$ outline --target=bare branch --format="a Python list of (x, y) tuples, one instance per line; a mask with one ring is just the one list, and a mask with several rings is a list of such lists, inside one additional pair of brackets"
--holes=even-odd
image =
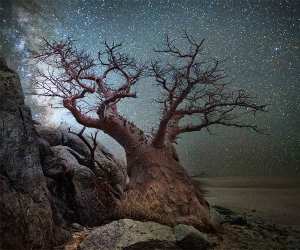
[[(152, 75), (162, 90), (163, 98), (159, 101), (164, 104), (162, 117), (152, 143), (156, 147), (163, 147), (166, 141), (175, 142), (178, 135), (185, 132), (198, 131), (211, 125), (216, 124), (227, 126), (246, 127), (258, 132), (258, 129), (254, 126), (239, 123), (238, 120), (242, 115), (259, 111), (264, 111), (266, 106), (256, 104), (253, 98), (243, 90), (234, 91), (229, 88), (228, 84), (223, 82), (225, 75), (223, 70), (218, 68), (220, 63), (218, 60), (212, 60), (205, 62), (201, 57), (202, 48), (204, 40), (198, 42), (191, 36), (185, 32), (183, 38), (189, 46), (189, 51), (181, 50), (175, 45), (175, 41), (171, 41), (169, 37), (167, 37), (164, 50), (155, 50), (160, 53), (164, 53), (170, 56), (174, 62), (172, 65), (168, 64), (162, 66), (158, 62), (152, 63), (151, 68)], [(188, 116), (195, 116), (202, 121), (196, 125), (179, 126), (180, 120)]]
[[(130, 126), (126, 119), (122, 119), (118, 111), (118, 103), (127, 98), (137, 98), (133, 87), (145, 74), (147, 67), (138, 63), (132, 58), (121, 52), (122, 44), (109, 43), (105, 42), (103, 51), (99, 51), (97, 60), (87, 53), (76, 48), (71, 39), (57, 42), (50, 42), (45, 40), (39, 54), (34, 57), (39, 66), (36, 71), (35, 84), (37, 94), (62, 99), (63, 106), (69, 110), (77, 121), (84, 126), (100, 129), (117, 139), (123, 145), (134, 147), (138, 136), (134, 135), (139, 129), (135, 126)], [(196, 39), (184, 32), (183, 38), (187, 44), (187, 49), (183, 49), (167, 36), (164, 48), (155, 52), (166, 54), (172, 59), (163, 65), (158, 61), (152, 62), (149, 69), (150, 73), (161, 89), (162, 98), (158, 98), (158, 102), (162, 104), (162, 116), (157, 130), (153, 137), (152, 145), (156, 147), (163, 147), (168, 142), (175, 142), (179, 134), (194, 131), (198, 131), (205, 127), (209, 132), (209, 126), (216, 125), (246, 127), (258, 132), (256, 126), (240, 123), (240, 118), (245, 115), (254, 114), (259, 111), (265, 111), (266, 106), (257, 104), (251, 96), (243, 90), (231, 90), (228, 83), (224, 82), (225, 74), (220, 67), (220, 60), (204, 60), (202, 53), (204, 40), (197, 41)], [(193, 121), (199, 121), (195, 124), (183, 125), (186, 117), (191, 117)], [(144, 137), (137, 140), (144, 141)]]
[(90, 152), (90, 156), (89, 163), (90, 166), (94, 166), (95, 160), (95, 152), (97, 148), (98, 144), (97, 140), (98, 132), (100, 131), (97, 131), (93, 134), (90, 135), (91, 141), (88, 140), (84, 135), (84, 133), (86, 128), (84, 125), (81, 130), (77, 133), (71, 130), (71, 128), (68, 129), (68, 132), (75, 135), (79, 137), (82, 141), (88, 148)]
[[(132, 88), (143, 75), (145, 69), (145, 65), (139, 65), (135, 60), (120, 52), (121, 44), (112, 43), (111, 45), (106, 42), (104, 44), (104, 51), (98, 53), (98, 63), (87, 53), (82, 50), (78, 50), (74, 45), (74, 41), (69, 38), (67, 40), (50, 42), (44, 39), (39, 53), (34, 56), (34, 60), (41, 66), (36, 69), (34, 86), (38, 94), (43, 96), (56, 97), (63, 99), (64, 103), (68, 103), (69, 108), (73, 106), (72, 110), (87, 112), (96, 111), (94, 115), (99, 115), (99, 118), (103, 119), (105, 115), (102, 111), (106, 110), (117, 115), (117, 104), (122, 100), (126, 98), (136, 98), (136, 93), (131, 91)], [(95, 95), (94, 102), (84, 106), (85, 99), (90, 95)], [(124, 80), (116, 81), (117, 77), (110, 79), (109, 74), (117, 74)], [(110, 83), (112, 79), (116, 83)], [(114, 88), (111, 86), (119, 86)]]

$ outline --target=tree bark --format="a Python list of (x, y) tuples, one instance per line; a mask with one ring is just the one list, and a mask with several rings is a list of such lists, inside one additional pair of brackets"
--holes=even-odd
[(120, 206), (120, 212), (122, 217), (151, 220), (170, 225), (174, 225), (182, 223), (192, 225), (203, 231), (210, 231), (214, 230), (210, 222), (209, 215), (209, 209), (208, 204), (199, 188), (195, 187), (191, 179), (176, 158), (173, 151), (166, 147), (158, 149), (150, 145), (143, 145), (127, 155), (128, 171), (130, 182), (126, 195)]
[(121, 201), (117, 217), (127, 217), (138, 219), (147, 219), (170, 225), (173, 225), (181, 223), (193, 225), (202, 230), (209, 231), (213, 229), (210, 223), (208, 204), (199, 189), (194, 186), (191, 179), (179, 162), (175, 151), (171, 143), (157, 145), (153, 142), (147, 140), (142, 131), (132, 123), (126, 121), (123, 117), (116, 113), (111, 113), (98, 119), (91, 119), (82, 114), (76, 108), (76, 104), (64, 102), (65, 107), (70, 110), (79, 123), (85, 126), (97, 128), (101, 130), (109, 135), (122, 145), (126, 153), (127, 159), (128, 173), (130, 180), (129, 188), (123, 201)]

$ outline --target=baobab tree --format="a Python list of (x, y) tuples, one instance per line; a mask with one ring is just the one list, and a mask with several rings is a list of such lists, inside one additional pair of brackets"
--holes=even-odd
[[(243, 123), (241, 116), (265, 110), (265, 105), (260, 105), (243, 89), (234, 90), (229, 84), (224, 82), (225, 73), (219, 67), (219, 60), (204, 61), (202, 53), (204, 40), (199, 42), (185, 33), (182, 39), (187, 43), (187, 48), (182, 48), (176, 45), (176, 41), (172, 41), (167, 37), (163, 48), (155, 51), (167, 59), (169, 63), (153, 62), (147, 66), (139, 64), (121, 51), (121, 44), (112, 44), (104, 43), (105, 50), (98, 52), (97, 60), (82, 50), (77, 49), (71, 39), (51, 42), (45, 40), (35, 58), (40, 63), (47, 66), (47, 70), (38, 70), (35, 85), (40, 95), (59, 98), (63, 106), (72, 114), (76, 121), (86, 127), (98, 129), (115, 139), (124, 149), (126, 154), (128, 175), (130, 179), (128, 190), (120, 205), (122, 216), (150, 219), (168, 224), (185, 223), (204, 229), (210, 228), (209, 213), (208, 205), (199, 189), (195, 187), (179, 160), (174, 145), (177, 141), (180, 134), (208, 130), (213, 126), (220, 126), (246, 128), (258, 131), (257, 125)], [(142, 129), (126, 119), (117, 109), (125, 99), (138, 98), (133, 86), (144, 81), (144, 77), (150, 77), (154, 79), (162, 93), (158, 99), (162, 106), (162, 112), (158, 127), (154, 129), (151, 136), (146, 136)]]

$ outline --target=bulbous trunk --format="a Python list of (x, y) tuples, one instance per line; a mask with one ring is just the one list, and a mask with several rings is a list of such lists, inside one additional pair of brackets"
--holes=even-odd
[(127, 155), (128, 167), (128, 172), (130, 179), (130, 183), (124, 199), (121, 203), (120, 208), (121, 216), (139, 219), (144, 219), (151, 220), (170, 225), (180, 224), (180, 223), (192, 225), (201, 230), (208, 231), (213, 230), (209, 217), (209, 211), (208, 204), (204, 198), (200, 190), (194, 186), (191, 179), (183, 168), (174, 156), (173, 152), (166, 148), (158, 149), (148, 145), (143, 145)]

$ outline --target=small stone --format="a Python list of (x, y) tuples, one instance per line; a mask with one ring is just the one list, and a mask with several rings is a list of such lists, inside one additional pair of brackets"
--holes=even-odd
[(233, 225), (238, 225), (243, 226), (247, 225), (247, 221), (245, 217), (237, 215), (235, 216), (231, 216), (231, 220), (228, 222)]
[(147, 250), (181, 250), (183, 249), (178, 246), (177, 246), (175, 242), (164, 241), (152, 240), (153, 241), (139, 242), (137, 243), (124, 248), (123, 250), (142, 250), (140, 249)]
[(213, 225), (216, 229), (221, 229), (222, 225), (224, 222), (224, 216), (221, 215), (217, 210), (212, 207), (211, 209), (210, 207), (210, 219)]
[(201, 232), (194, 228), (194, 227), (182, 224), (181, 224), (174, 226), (174, 232), (177, 244), (183, 249), (186, 250), (192, 250), (190, 249), (199, 250), (203, 250), (207, 249), (211, 245), (210, 244), (207, 238), (207, 235)]
[(82, 231), (86, 228), (78, 223), (72, 223), (71, 225), (73, 229), (80, 231)]

